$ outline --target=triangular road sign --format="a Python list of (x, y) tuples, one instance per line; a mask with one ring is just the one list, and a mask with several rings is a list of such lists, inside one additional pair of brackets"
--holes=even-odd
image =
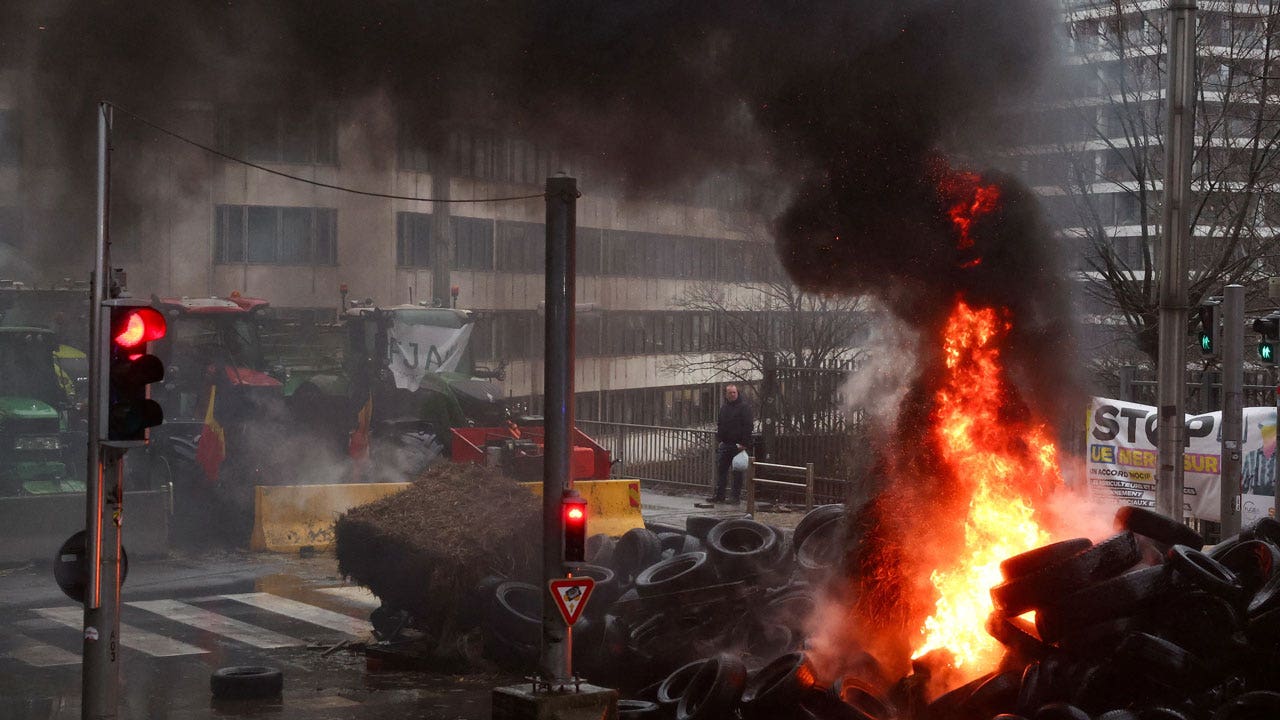
[(581, 616), (596, 582), (591, 577), (552, 579), (548, 584), (553, 598), (558, 609), (567, 626), (573, 626)]

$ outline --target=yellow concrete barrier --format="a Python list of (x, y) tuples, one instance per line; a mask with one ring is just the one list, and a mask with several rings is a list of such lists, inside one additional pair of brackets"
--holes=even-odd
[[(258, 486), (255, 490), (254, 524), (250, 544), (251, 550), (294, 553), (305, 546), (320, 550), (330, 549), (334, 542), (334, 524), (336, 517), (354, 507), (368, 503), (407, 488), (410, 483), (350, 484), (271, 486)], [(588, 502), (588, 533), (618, 536), (631, 529), (642, 527), (640, 484), (639, 480), (577, 480), (573, 485)], [(541, 497), (542, 483), (521, 483), (536, 495)]]
[[(613, 479), (609, 480), (580, 480), (574, 482), (574, 487), (588, 502), (588, 534), (602, 533), (618, 537), (631, 529), (644, 527), (641, 511), (641, 500), (640, 481), (632, 479)], [(541, 498), (542, 483), (522, 483)]]
[(354, 507), (368, 503), (407, 488), (410, 483), (369, 483), (363, 484), (302, 485), (286, 486), (257, 486), (255, 492), (254, 524), (250, 544), (252, 551), (297, 552), (300, 548), (309, 546), (318, 550), (329, 549), (334, 541), (334, 524), (338, 515)]

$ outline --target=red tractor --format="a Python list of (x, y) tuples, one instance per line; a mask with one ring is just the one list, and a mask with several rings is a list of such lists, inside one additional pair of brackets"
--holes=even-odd
[(153, 298), (153, 306), (165, 313), (169, 332), (151, 348), (165, 365), (165, 379), (153, 387), (152, 396), (165, 410), (164, 424), (150, 430), (150, 443), (142, 457), (130, 456), (128, 480), (137, 488), (156, 488), (171, 482), (174, 492), (176, 527), (192, 531), (191, 537), (218, 536), (243, 539), (252, 523), (252, 494), (254, 485), (279, 482), (277, 444), (286, 433), (282, 377), (266, 365), (259, 333), (258, 313), (269, 305), (265, 300), (241, 297), (235, 292), (229, 298)]

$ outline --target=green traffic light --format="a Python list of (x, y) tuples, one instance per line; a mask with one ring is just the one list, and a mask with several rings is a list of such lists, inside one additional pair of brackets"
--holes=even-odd
[(1212, 337), (1207, 333), (1202, 332), (1199, 336), (1199, 340), (1200, 348), (1203, 353), (1210, 353), (1213, 351), (1212, 342)]
[(1275, 362), (1275, 344), (1268, 342), (1261, 342), (1258, 346), (1258, 353), (1261, 360), (1265, 362)]

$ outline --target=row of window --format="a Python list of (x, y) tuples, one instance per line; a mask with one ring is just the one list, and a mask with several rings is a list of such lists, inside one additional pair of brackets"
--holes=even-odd
[[(450, 175), (504, 183), (539, 184), (557, 172), (574, 173), (582, 164), (550, 147), (519, 138), (508, 133), (479, 129), (459, 129), (448, 132), (440, 139), (437, 147), (429, 147), (414, 127), (400, 127), (397, 138), (397, 167), (422, 172), (441, 171)], [(338, 164), (337, 112), (333, 104), (321, 104), (303, 111), (284, 111), (265, 105), (227, 106), (219, 109), (217, 120), (217, 143), (224, 152), (253, 161), (329, 165)], [(717, 177), (714, 182), (691, 188), (681, 188), (673, 198), (702, 205), (740, 209), (746, 206), (747, 199), (738, 184)]]
[[(717, 352), (737, 348), (742, 342), (741, 326), (730, 324), (745, 320), (755, 326), (747, 335), (776, 347), (791, 347), (795, 316), (789, 313), (765, 312), (735, 312), (730, 319), (725, 315), (696, 311), (612, 311), (581, 312), (576, 315), (575, 352), (578, 357), (614, 357)], [(544, 356), (544, 319), (533, 310), (484, 312), (477, 321), (472, 336), (473, 356), (481, 363), (535, 359)]]
[(284, 265), (336, 265), (336, 210), (332, 208), (219, 205), (215, 209), (215, 263), (279, 264)]
[[(635, 231), (584, 228), (577, 228), (576, 264), (579, 274), (707, 280), (742, 281), (768, 278), (777, 272), (777, 265), (770, 252), (761, 252), (760, 243), (712, 238), (667, 235)], [(452, 267), (463, 270), (539, 273), (545, 269), (545, 226), (537, 223), (450, 217), (454, 238)], [(402, 212), (397, 214), (397, 265), (403, 267), (429, 267), (432, 263), (433, 224), (431, 214)]]
[[(731, 281), (744, 281), (774, 278), (781, 272), (772, 254), (756, 242), (666, 235), (645, 232), (580, 228), (577, 232), (577, 270), (579, 274)], [(330, 208), (241, 205), (218, 205), (215, 209), (215, 262), (225, 264), (336, 265), (336, 209)], [(458, 270), (539, 273), (545, 270), (545, 230), (543, 224), (451, 216), (449, 220), (455, 243), (451, 249), (451, 267)], [(433, 264), (435, 230), (431, 214), (400, 212), (396, 216), (396, 262), (399, 267), (424, 268)]]

